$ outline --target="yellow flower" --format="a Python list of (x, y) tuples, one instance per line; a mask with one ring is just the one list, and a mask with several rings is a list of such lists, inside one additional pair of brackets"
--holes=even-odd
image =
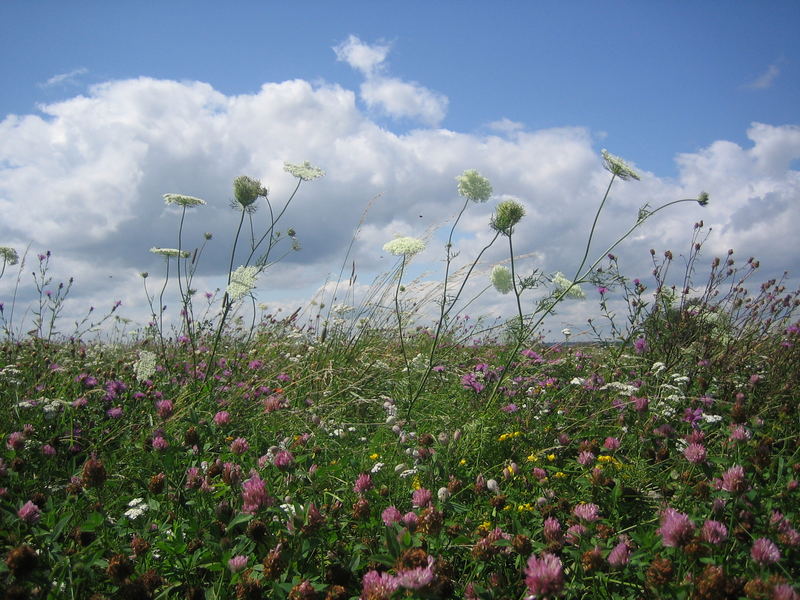
[(609, 455), (601, 455), (597, 457), (597, 461), (601, 463), (613, 462), (613, 457)]
[(329, 464), (332, 466), (338, 464), (339, 461), (337, 460), (331, 460)]
[(553, 461), (556, 459), (556, 455), (554, 454), (551, 454), (547, 455), (547, 460), (552, 462)]
[(531, 454), (527, 457), (527, 461), (530, 462), (537, 462), (538, 460), (538, 456), (535, 454)]
[(463, 466), (467, 464), (467, 461), (465, 459), (461, 459), (459, 462), (459, 465)]
[(530, 503), (526, 503), (518, 506), (517, 509), (520, 512), (532, 511), (534, 510), (534, 506)]
[(560, 471), (554, 474), (554, 477), (560, 479), (567, 477), (568, 476), (564, 473)]
[(418, 476), (415, 476), (412, 482), (412, 489), (417, 490), (418, 490), (422, 487), (421, 484), (420, 480)]
[(369, 456), (369, 458), (372, 460), (376, 460), (381, 457), (380, 456), (378, 453), (374, 453)]

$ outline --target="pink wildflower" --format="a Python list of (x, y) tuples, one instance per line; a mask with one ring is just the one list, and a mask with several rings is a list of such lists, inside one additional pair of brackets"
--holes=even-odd
[(156, 403), (156, 407), (157, 413), (161, 419), (165, 419), (169, 417), (173, 412), (174, 407), (172, 401), (166, 399), (164, 400), (160, 400)]
[(767, 538), (758, 538), (753, 544), (751, 551), (751, 556), (753, 560), (761, 565), (765, 565), (772, 564), (780, 560), (781, 556), (778, 548), (772, 541)]
[(547, 517), (544, 522), (543, 534), (546, 540), (550, 542), (560, 542), (562, 539), (561, 525), (557, 519), (553, 517)]
[(372, 570), (366, 573), (362, 580), (362, 593), (360, 597), (361, 600), (389, 600), (400, 584), (395, 577), (387, 573), (382, 573)]
[(615, 437), (607, 437), (604, 442), (604, 446), (607, 450), (612, 451), (616, 450), (620, 447), (621, 443), (619, 439)]
[(155, 436), (152, 441), (152, 446), (155, 450), (162, 451), (166, 450), (170, 446), (166, 439), (159, 435)]
[(273, 464), (280, 470), (284, 471), (289, 470), (293, 466), (294, 462), (294, 457), (290, 452), (285, 450), (280, 450), (275, 456), (273, 460)]
[(696, 443), (691, 443), (683, 450), (684, 457), (690, 462), (694, 464), (701, 464), (705, 462), (706, 458), (706, 448), (702, 444)]
[(565, 540), (570, 544), (575, 545), (579, 545), (582, 537), (588, 531), (586, 527), (580, 524), (574, 524), (568, 528), (565, 534)]
[(599, 519), (599, 508), (596, 504), (590, 503), (580, 503), (573, 510), (573, 514), (580, 519), (584, 521), (591, 522), (595, 521)]
[(433, 568), (435, 559), (430, 555), (426, 567), (418, 567), (411, 569), (401, 570), (395, 578), (400, 587), (416, 590), (424, 587), (431, 583), (435, 576)]
[(38, 506), (31, 501), (28, 501), (18, 510), (17, 514), (20, 519), (28, 523), (36, 523), (40, 518), (41, 512)]
[(245, 569), (248, 563), (248, 558), (243, 555), (238, 555), (228, 560), (228, 567), (232, 573), (237, 573)]
[(615, 546), (610, 553), (607, 558), (608, 563), (613, 567), (619, 567), (628, 564), (630, 557), (630, 550), (625, 542), (621, 542)]
[(354, 485), (353, 489), (355, 493), (361, 495), (373, 487), (373, 483), (370, 474), (362, 473), (358, 477)]
[(421, 488), (414, 491), (412, 495), (412, 506), (419, 508), (425, 508), (431, 504), (432, 496), (432, 492), (425, 488)]
[(672, 508), (668, 508), (661, 514), (661, 527), (656, 531), (662, 538), (663, 545), (669, 547), (679, 547), (689, 541), (691, 537), (695, 527), (688, 515), (680, 512)]
[(559, 558), (552, 554), (545, 552), (539, 559), (534, 555), (530, 556), (527, 562), (525, 583), (532, 594), (539, 596), (548, 596), (548, 597), (560, 595), (563, 588), (563, 573), (562, 564)]
[(46, 444), (42, 446), (41, 450), (43, 455), (48, 456), (52, 456), (56, 454), (56, 450), (53, 446), (49, 444)]
[(744, 468), (739, 465), (734, 465), (724, 472), (722, 476), (721, 489), (733, 493), (743, 492), (748, 488), (745, 479)]
[(772, 592), (772, 600), (800, 600), (800, 594), (798, 594), (790, 584), (781, 583), (774, 586)]
[(593, 463), (596, 457), (592, 452), (588, 451), (583, 451), (579, 453), (577, 460), (582, 466), (587, 466)]
[(230, 413), (227, 411), (218, 411), (213, 418), (214, 423), (219, 426), (225, 425), (230, 422)]
[(713, 544), (717, 544), (721, 543), (727, 539), (728, 533), (726, 526), (722, 523), (714, 520), (706, 520), (701, 529), (701, 539), (706, 542)]
[(18, 450), (22, 449), (24, 447), (25, 439), (25, 435), (21, 432), (17, 431), (10, 434), (6, 442), (6, 444), (9, 449)]
[(242, 486), (242, 495), (243, 503), (242, 512), (250, 514), (255, 514), (260, 508), (268, 503), (268, 496), (265, 482), (261, 479), (257, 473), (253, 473), (250, 479), (246, 480)]
[(249, 450), (249, 444), (245, 438), (238, 437), (231, 443), (230, 448), (231, 452), (237, 455), (241, 455), (245, 453)]
[(402, 519), (403, 515), (396, 507), (392, 505), (385, 509), (381, 514), (381, 518), (383, 522), (387, 527), (393, 524), (398, 522)]

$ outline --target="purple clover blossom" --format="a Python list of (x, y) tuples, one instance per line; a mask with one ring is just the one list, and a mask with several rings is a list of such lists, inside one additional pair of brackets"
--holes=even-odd
[(475, 393), (479, 393), (483, 391), (485, 387), (476, 377), (474, 373), (467, 373), (461, 377), (461, 385), (466, 389), (474, 391)]
[(661, 535), (663, 545), (669, 547), (679, 547), (688, 542), (693, 534), (695, 527), (688, 515), (680, 512), (672, 508), (666, 508), (661, 515), (661, 526), (656, 532)]
[(416, 508), (425, 508), (431, 504), (432, 496), (432, 492), (425, 488), (421, 488), (414, 491), (412, 495), (412, 505)]
[(694, 428), (698, 428), (698, 422), (702, 419), (703, 413), (702, 408), (698, 408), (694, 409), (687, 407), (684, 412), (683, 421), (688, 423)]
[(586, 522), (592, 522), (599, 519), (599, 509), (598, 505), (591, 503), (580, 503), (573, 510), (573, 515)]
[(758, 538), (753, 544), (751, 551), (751, 556), (755, 562), (761, 565), (766, 565), (775, 563), (779, 561), (781, 557), (778, 547), (768, 538)]
[(628, 546), (625, 542), (621, 542), (616, 545), (608, 555), (607, 560), (610, 566), (615, 567), (620, 567), (628, 564), (630, 557), (630, 550)]
[(290, 452), (285, 450), (280, 450), (275, 456), (273, 460), (273, 465), (282, 471), (289, 470), (293, 466), (294, 462), (294, 457)]
[(35, 523), (41, 518), (41, 512), (39, 508), (36, 504), (29, 500), (18, 510), (17, 514), (19, 518), (27, 523)]
[(702, 444), (696, 443), (691, 443), (683, 450), (684, 457), (690, 462), (694, 464), (701, 464), (705, 462), (707, 453), (706, 454), (706, 449)]
[(563, 576), (563, 569), (561, 561), (558, 557), (548, 552), (544, 552), (539, 559), (534, 554), (529, 557), (525, 571), (525, 583), (531, 593), (537, 597), (552, 597), (560, 594), (563, 588), (564, 581)]
[(389, 600), (393, 594), (399, 587), (399, 583), (395, 577), (387, 573), (380, 573), (377, 571), (371, 570), (366, 573), (362, 580), (362, 589), (361, 600)]
[(260, 508), (268, 503), (269, 498), (266, 489), (266, 483), (261, 479), (257, 473), (252, 473), (251, 478), (245, 481), (242, 486), (242, 495), (243, 503), (242, 512), (250, 514), (255, 514)]
[(416, 590), (424, 587), (428, 585), (433, 581), (435, 574), (433, 567), (435, 560), (432, 556), (428, 556), (428, 562), (426, 566), (413, 568), (400, 571), (396, 577), (399, 586), (408, 589)]
[(373, 483), (370, 474), (362, 473), (358, 477), (354, 485), (353, 490), (357, 495), (363, 495), (367, 491), (373, 487)]
[(237, 573), (245, 569), (248, 563), (248, 558), (243, 555), (238, 555), (228, 560), (228, 567), (232, 573)]
[(726, 527), (723, 523), (713, 520), (706, 520), (701, 529), (701, 538), (702, 540), (711, 544), (719, 544), (726, 540), (728, 536), (728, 532)]
[(647, 341), (645, 337), (638, 337), (634, 342), (634, 349), (637, 354), (644, 354), (649, 350), (649, 346)]
[(381, 518), (383, 522), (387, 527), (399, 522), (400, 522), (403, 517), (402, 513), (393, 505), (386, 508), (381, 514)]
[(234, 439), (230, 446), (230, 451), (237, 455), (241, 455), (247, 452), (250, 448), (249, 444), (245, 438), (241, 437)]

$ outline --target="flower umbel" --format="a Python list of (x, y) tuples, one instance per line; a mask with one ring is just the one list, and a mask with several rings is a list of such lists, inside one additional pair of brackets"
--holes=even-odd
[(188, 251), (171, 248), (166, 248), (154, 247), (150, 249), (150, 253), (158, 254), (167, 258), (173, 257), (180, 258), (187, 258), (190, 256), (190, 252)]
[(488, 179), (480, 175), (479, 171), (473, 170), (467, 170), (461, 175), (456, 178), (458, 185), (458, 193), (462, 196), (475, 202), (486, 202), (492, 194), (492, 187)]
[(242, 209), (245, 209), (253, 204), (259, 196), (267, 197), (267, 190), (262, 186), (260, 181), (244, 175), (235, 178), (233, 186), (235, 199)]
[(383, 246), (383, 250), (398, 256), (412, 256), (422, 251), (425, 247), (425, 243), (421, 239), (410, 237), (399, 237), (389, 242), (388, 242)]
[(513, 290), (513, 284), (511, 271), (506, 267), (501, 265), (497, 265), (493, 267), (491, 274), (491, 280), (492, 284), (497, 291), (502, 294), (507, 294)]
[(304, 181), (310, 181), (324, 176), (326, 171), (314, 166), (309, 161), (305, 161), (299, 165), (286, 162), (284, 164), (284, 171)]
[(254, 288), (259, 271), (257, 267), (253, 266), (241, 266), (231, 273), (231, 279), (226, 291), (230, 302), (234, 302), (251, 292)]
[(17, 251), (15, 249), (8, 247), (0, 247), (0, 257), (6, 264), (11, 265), (16, 265), (19, 259)]
[(566, 294), (567, 297), (577, 299), (585, 299), (585, 294), (578, 285), (573, 284), (573, 282), (566, 278), (563, 273), (557, 272), (552, 277), (552, 281), (559, 292), (563, 292), (565, 290), (569, 290)]
[(495, 213), (491, 218), (490, 224), (491, 228), (509, 237), (513, 232), (513, 228), (522, 218), (525, 214), (524, 208), (520, 203), (513, 200), (506, 200), (498, 203)]
[(624, 160), (619, 157), (609, 153), (607, 150), (603, 149), (601, 152), (604, 160), (604, 167), (613, 174), (623, 180), (627, 180), (632, 179), (639, 180), (640, 178), (637, 172), (628, 165)]
[(163, 195), (166, 204), (172, 204), (189, 207), (207, 204), (206, 201), (196, 197), (178, 194), (168, 193)]

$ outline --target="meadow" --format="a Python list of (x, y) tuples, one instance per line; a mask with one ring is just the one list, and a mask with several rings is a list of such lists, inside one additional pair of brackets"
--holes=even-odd
[[(259, 313), (251, 293), (294, 233), (277, 231), (291, 198), (274, 207), (259, 181), (239, 176), (233, 190), (241, 211), (227, 286), (220, 297), (199, 299), (192, 286), (203, 244), (184, 246), (180, 231), (187, 216), (205, 201), (170, 193), (164, 199), (181, 210), (177, 248), (153, 248), (165, 258), (166, 282), (177, 287), (183, 306), (180, 323), (164, 324), (163, 289), (145, 292), (153, 317), (134, 339), (103, 341), (86, 334), (115, 315), (77, 324), (73, 336), (56, 333), (66, 287), (48, 293), (48, 254), (38, 256), (40, 298), (31, 332), (14, 330), (9, 301), (0, 308), (5, 335), (0, 348), (0, 402), (4, 414), (0, 452), (0, 584), (5, 598), (258, 599), (324, 600), (589, 598), (800, 599), (800, 449), (798, 395), (800, 384), (800, 293), (773, 279), (748, 290), (760, 266), (755, 258), (738, 263), (733, 255), (702, 258), (703, 225), (695, 224), (688, 260), (678, 267), (670, 251), (653, 252), (650, 279), (630, 279), (618, 271), (613, 245), (591, 257), (592, 227), (581, 264), (571, 280), (560, 273), (517, 273), (512, 239), (525, 210), (515, 201), (500, 202), (489, 226), (509, 249), (509, 265), (491, 269), (492, 293), (514, 294), (518, 314), (502, 324), (465, 316), (462, 297), (480, 259), (451, 273), (454, 249), (448, 241), (441, 284), (425, 299), (435, 316), (429, 319), (403, 279), (423, 240), (402, 237), (385, 244), (398, 263), (361, 301), (318, 304), (312, 317)], [(539, 330), (545, 316), (591, 287), (601, 304), (622, 299), (627, 309), (595, 343), (545, 343)], [(464, 209), (491, 196), (489, 181), (469, 170), (457, 179), (464, 206), (450, 229), (451, 242)], [(257, 201), (266, 200), (272, 223), (260, 238), (247, 225)], [(611, 184), (638, 176), (619, 158), (603, 153)], [(323, 174), (307, 164), (286, 166), (299, 185)], [(710, 201), (704, 195), (640, 211), (632, 229), (674, 203)], [(3, 248), (3, 274), (21, 259), (13, 249)], [(523, 311), (522, 294), (540, 293), (533, 311)], [(339, 296), (346, 301), (353, 274), (337, 282)], [(250, 256), (234, 270), (234, 257)]]

